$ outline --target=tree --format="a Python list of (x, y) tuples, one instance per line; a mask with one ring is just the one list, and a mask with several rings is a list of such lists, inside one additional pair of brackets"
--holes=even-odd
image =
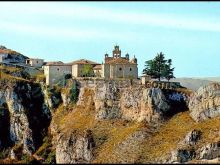
[(143, 73), (148, 75), (152, 77), (150, 78), (158, 78), (159, 82), (161, 79), (161, 78), (165, 78), (169, 81), (171, 78), (175, 78), (173, 74), (174, 68), (171, 68), (172, 62), (172, 60), (170, 59), (166, 60), (163, 53), (161, 52), (157, 54), (157, 55), (153, 60), (149, 60), (145, 62), (145, 70), (144, 68)]
[(165, 75), (164, 76), (168, 81), (172, 78), (175, 78), (173, 73), (174, 69), (175, 68), (171, 68), (172, 62), (172, 61), (173, 60), (169, 59), (168, 58), (167, 63), (165, 66), (164, 73), (161, 75)]
[(92, 65), (88, 64), (85, 64), (82, 69), (82, 75), (85, 77), (90, 77), (94, 76), (94, 73)]

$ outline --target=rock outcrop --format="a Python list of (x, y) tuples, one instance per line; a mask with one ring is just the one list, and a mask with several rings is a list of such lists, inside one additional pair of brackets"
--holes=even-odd
[(50, 112), (44, 102), (44, 97), (42, 93), (41, 88), (36, 84), (20, 81), (12, 83), (10, 82), (5, 82), (1, 81), (0, 94), (0, 106), (4, 108), (4, 113), (9, 113), (7, 119), (8, 125), (6, 124), (5, 132), (1, 132), (2, 137), (8, 137), (7, 146), (13, 146), (18, 144), (22, 144), (23, 149), (23, 153), (30, 155), (36, 150), (36, 148), (40, 146), (42, 141), (43, 135), (47, 132), (47, 128), (49, 125), (51, 117)]
[(9, 62), (16, 63), (24, 63), (27, 61), (25, 60), (29, 58), (28, 57), (23, 55), (23, 54), (17, 52), (10, 49), (8, 49), (4, 46), (0, 46), (0, 52), (1, 54), (5, 54), (5, 57), (4, 62), (9, 63), (7, 62), (11, 63)]
[(195, 130), (195, 129), (191, 131), (185, 136), (185, 137), (183, 141), (182, 141), (177, 145), (182, 146), (191, 146), (196, 145), (196, 144), (201, 137), (201, 131), (199, 130)]
[(198, 155), (197, 159), (206, 159), (210, 160), (212, 159), (219, 158), (220, 156), (220, 141), (216, 142), (210, 143), (204, 146), (198, 150)]
[(189, 108), (191, 117), (196, 121), (202, 121), (207, 119), (216, 117), (220, 115), (220, 84), (218, 83), (212, 83), (212, 84), (202, 87), (199, 88), (198, 91), (193, 94), (190, 99), (189, 104)]
[(56, 163), (66, 164), (79, 163), (86, 163), (91, 161), (93, 157), (93, 153), (92, 151), (95, 146), (95, 144), (92, 133), (90, 130), (87, 130), (83, 135), (75, 134), (77, 133), (73, 132), (69, 135), (66, 138), (64, 134), (59, 134), (57, 141), (56, 148)]
[(184, 139), (177, 144), (177, 149), (172, 151), (171, 152), (171, 157), (169, 161), (167, 162), (172, 163), (177, 162), (181, 163), (189, 161), (195, 158), (196, 156), (196, 152), (193, 147), (194, 146), (195, 146), (198, 141), (201, 137), (201, 131), (197, 130), (192, 130), (186, 135)]
[(142, 86), (133, 86), (129, 84), (120, 84), (115, 81), (104, 82), (101, 87), (95, 87), (94, 92), (95, 90), (95, 95), (94, 100), (97, 114), (96, 117), (98, 119), (110, 119), (119, 118), (128, 120), (139, 121), (157, 122), (167, 117), (177, 113), (179, 111), (183, 111), (187, 109), (187, 97), (180, 93), (174, 91), (168, 90), (163, 90), (159, 88), (146, 88)]
[(171, 156), (170, 160), (167, 161), (170, 163), (179, 163), (190, 162), (193, 160), (202, 163), (202, 161), (207, 160), (213, 160), (219, 157), (220, 155), (220, 144), (219, 140), (218, 142), (209, 143), (205, 145), (199, 147), (197, 146), (196, 145), (200, 139), (202, 134), (201, 135), (201, 131), (197, 130), (191, 130), (186, 136), (177, 146), (177, 149), (172, 151), (171, 152)]
[[(84, 109), (91, 109), (87, 115), (94, 115), (95, 122), (109, 121), (117, 119), (118, 120), (132, 122), (147, 122), (150, 124), (158, 124), (162, 121), (170, 117), (174, 114), (186, 110), (187, 99), (185, 95), (176, 91), (157, 88), (149, 88), (139, 85), (133, 85), (128, 81), (102, 81), (89, 85), (84, 82), (78, 81), (76, 84), (79, 90), (80, 90), (76, 105)], [(86, 135), (78, 132), (73, 132), (69, 134), (65, 131), (65, 127), (58, 127), (58, 125), (52, 121), (51, 130), (54, 136), (53, 140), (53, 144), (56, 148), (56, 159), (57, 163), (88, 163), (92, 161), (93, 157), (93, 152), (94, 142), (92, 136), (90, 138)], [(146, 132), (135, 132), (134, 136), (128, 136), (124, 142), (122, 142), (116, 152), (120, 152), (122, 150), (129, 152), (128, 146), (135, 148), (136, 140), (141, 142), (146, 136)], [(71, 99), (70, 97), (73, 93), (66, 89), (61, 92), (64, 108), (69, 109), (65, 106), (71, 105)], [(134, 156), (128, 160), (130, 161), (135, 161), (136, 157)], [(127, 160), (121, 157), (120, 161), (126, 163)], [(77, 109), (72, 109), (72, 112), (77, 112)], [(69, 117), (65, 122), (71, 122)], [(86, 107), (90, 105), (90, 108)], [(87, 117), (91, 119), (91, 116)], [(87, 147), (92, 145), (93, 147)], [(76, 113), (79, 115), (80, 112)], [(132, 155), (132, 150), (130, 154)]]

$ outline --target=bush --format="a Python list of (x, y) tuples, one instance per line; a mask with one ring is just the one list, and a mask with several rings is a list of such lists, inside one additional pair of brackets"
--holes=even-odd
[(41, 82), (46, 82), (46, 78), (45, 75), (41, 74), (37, 74), (39, 75), (36, 75), (36, 81)]
[(55, 164), (56, 162), (56, 155), (55, 151), (53, 151), (49, 153), (47, 158), (45, 162), (47, 164)]
[(1, 151), (0, 154), (0, 159), (2, 159), (6, 158), (9, 154), (9, 150), (7, 149), (5, 149)]
[(67, 74), (63, 77), (66, 79), (71, 79), (72, 77), (72, 75), (71, 74)]
[(73, 103), (76, 103), (78, 100), (79, 93), (79, 89), (75, 86), (70, 90), (70, 98)]

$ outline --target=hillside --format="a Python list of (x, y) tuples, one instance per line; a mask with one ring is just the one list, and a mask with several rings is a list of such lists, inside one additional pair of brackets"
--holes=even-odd
[(185, 87), (194, 91), (198, 90), (200, 86), (201, 87), (207, 85), (213, 82), (216, 82), (214, 81), (219, 79), (215, 79), (211, 78), (210, 79), (206, 78), (208, 79), (204, 78), (203, 79), (201, 78), (202, 79), (192, 78), (178, 78), (170, 80), (171, 82), (174, 81), (174, 82), (176, 81), (181, 83), (181, 85)]
[(202, 79), (212, 81), (220, 82), (220, 77), (202, 77), (198, 79)]
[[(148, 163), (203, 162), (216, 161), (216, 151), (219, 151), (218, 144), (219, 140), (219, 113), (210, 116), (205, 112), (212, 110), (218, 112), (219, 103), (218, 101), (219, 95), (218, 91), (220, 88), (216, 83), (201, 90), (197, 93), (191, 93), (191, 91), (183, 88), (174, 90), (167, 89), (161, 90), (158, 88), (146, 88), (130, 81), (106, 81), (102, 80), (91, 83), (89, 87), (86, 85), (88, 80), (69, 80), (65, 87), (55, 86), (52, 88), (48, 88), (36, 81), (32, 82), (27, 78), (17, 77), (20, 70), (13, 68), (6, 68), (8, 76), (1, 80), (0, 97), (0, 122), (8, 123), (6, 127), (0, 127), (1, 134), (0, 159), (0, 163), (93, 163)], [(214, 98), (215, 102), (206, 108), (200, 109), (208, 117), (201, 121), (196, 121), (200, 114), (194, 112), (198, 107), (206, 102), (197, 104), (198, 98), (207, 97), (207, 90), (210, 91), (208, 103)], [(194, 139), (186, 137), (191, 136), (193, 130), (201, 134), (195, 144), (191, 145)], [(205, 145), (210, 146), (207, 154), (203, 149)], [(180, 145), (184, 140), (184, 147)], [(213, 109), (217, 107), (217, 111)], [(19, 72), (13, 75), (14, 72)]]
[(5, 60), (3, 61), (6, 63), (10, 62), (9, 61), (13, 63), (25, 63), (27, 58), (28, 58), (28, 57), (14, 50), (9, 49), (4, 46), (0, 46), (0, 54), (5, 54), (6, 56)]

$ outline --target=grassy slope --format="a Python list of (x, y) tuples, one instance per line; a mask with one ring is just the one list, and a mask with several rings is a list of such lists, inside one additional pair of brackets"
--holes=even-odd
[(192, 129), (197, 129), (202, 131), (202, 137), (196, 147), (200, 147), (205, 144), (207, 143), (214, 142), (220, 139), (219, 135), (217, 134), (220, 130), (219, 126), (220, 124), (220, 117), (212, 119), (207, 120), (199, 123), (195, 123), (189, 115), (188, 112), (184, 112), (176, 115), (170, 120), (161, 127), (150, 139), (146, 139), (143, 143), (142, 148), (142, 152), (140, 162), (148, 162), (156, 159), (162, 157), (166, 157), (166, 154), (169, 154), (171, 150), (176, 148), (179, 141), (183, 140), (183, 139), (189, 131), (194, 130)]
[(72, 106), (73, 110), (69, 113), (67, 115), (63, 115), (64, 108), (61, 106), (54, 116), (54, 121), (58, 126), (60, 130), (66, 134), (66, 136), (73, 131), (80, 133), (88, 129), (92, 130), (96, 144), (96, 147), (94, 151), (95, 157), (94, 163), (98, 163), (111, 162), (109, 159), (114, 152), (114, 148), (120, 143), (124, 141), (127, 137), (136, 131), (143, 127), (143, 123), (129, 122), (128, 121), (113, 119), (115, 120), (105, 120), (99, 121), (95, 119), (95, 109), (93, 99), (94, 92), (90, 90), (86, 90), (84, 94), (84, 98), (86, 98), (82, 106)]
[[(10, 73), (18, 71), (19, 71), (23, 70), (20, 68), (12, 67), (6, 66), (8, 67), (0, 66), (0, 80), (13, 81), (29, 81), (25, 79), (20, 77), (12, 76)], [(9, 72), (8, 74), (1, 71), (1, 69), (3, 69)]]
[[(128, 159), (129, 163), (137, 162), (146, 163), (157, 160), (158, 158), (165, 157), (169, 154), (172, 149), (175, 149), (178, 142), (183, 139), (188, 132), (193, 129), (198, 129), (202, 131), (202, 137), (197, 146), (198, 147), (210, 142), (214, 142), (220, 139), (219, 133), (220, 117), (212, 119), (207, 120), (199, 123), (194, 122), (191, 118), (187, 112), (180, 113), (174, 116), (155, 132), (144, 140), (134, 144), (140, 147), (131, 147), (128, 154), (126, 150), (120, 150), (123, 152), (118, 152), (119, 148), (119, 144), (123, 143), (129, 137), (136, 132), (143, 129), (148, 128), (148, 127), (145, 123), (130, 122), (123, 120), (116, 119), (112, 120), (103, 120), (99, 121), (95, 119), (95, 114), (96, 114), (93, 100), (94, 94), (92, 90), (87, 90), (84, 94), (85, 99), (82, 106), (70, 105), (69, 107), (65, 108), (61, 105), (57, 110), (53, 118), (54, 122), (58, 125), (59, 129), (67, 135), (74, 130), (79, 133), (80, 133), (88, 129), (92, 130), (96, 144), (94, 152), (95, 156), (93, 163), (112, 163), (123, 162), (122, 159)], [(37, 153), (45, 153), (48, 147), (46, 143), (38, 151)], [(43, 154), (39, 154), (40, 156)]]
[[(130, 122), (126, 121), (117, 119), (111, 120), (103, 120), (99, 121), (95, 119), (95, 110), (94, 103), (92, 98), (94, 94), (92, 90), (87, 90), (84, 95), (85, 98), (87, 98), (84, 102), (84, 106), (77, 106), (69, 113), (63, 117), (62, 108), (58, 111), (54, 118), (59, 127), (61, 131), (66, 133), (67, 137), (70, 132), (74, 130), (79, 133), (87, 129), (91, 129), (93, 133), (96, 143), (96, 147), (94, 151), (95, 157), (92, 163), (114, 163), (121, 162), (120, 158), (125, 157), (126, 153), (118, 152), (119, 148), (118, 146), (123, 142), (130, 136), (137, 131), (148, 127), (145, 123)], [(197, 123), (191, 119), (187, 111), (176, 115), (159, 128), (159, 130), (141, 142), (136, 144), (140, 146), (132, 149), (135, 150), (129, 152), (130, 156), (126, 158), (131, 162), (138, 162), (145, 163), (157, 160), (157, 158), (163, 157), (170, 153), (171, 150), (176, 148), (178, 142), (182, 140), (188, 132), (194, 129), (198, 129), (202, 131), (202, 137), (197, 147), (204, 145), (206, 143), (215, 141), (220, 140), (220, 138), (216, 132), (219, 132), (220, 118), (210, 119), (203, 122)], [(129, 158), (131, 157), (135, 158), (136, 160)]]

